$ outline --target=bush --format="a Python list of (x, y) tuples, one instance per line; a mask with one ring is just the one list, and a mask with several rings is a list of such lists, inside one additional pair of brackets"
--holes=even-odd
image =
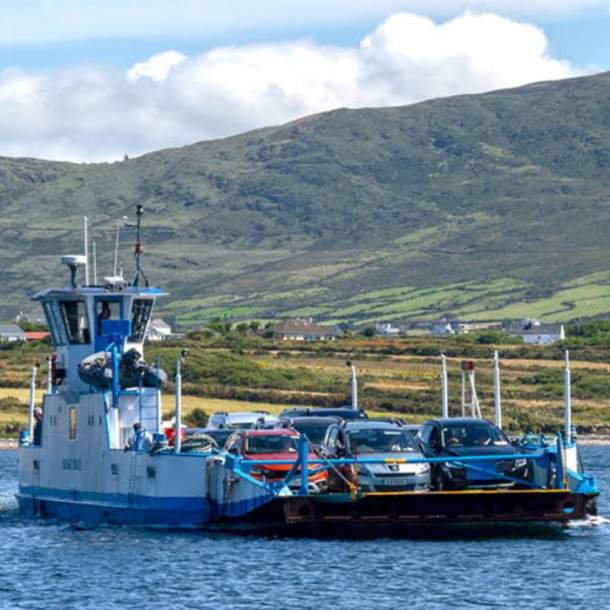
[(19, 431), (24, 427), (19, 421), (13, 420), (3, 424), (0, 428), (0, 436), (6, 436), (13, 437), (18, 435)]
[(202, 408), (197, 407), (190, 412), (184, 419), (185, 423), (191, 427), (202, 428), (206, 427), (209, 416)]
[(0, 399), (0, 411), (12, 411), (19, 410), (27, 408), (27, 405), (21, 402), (15, 397), (11, 396), (8, 396)]

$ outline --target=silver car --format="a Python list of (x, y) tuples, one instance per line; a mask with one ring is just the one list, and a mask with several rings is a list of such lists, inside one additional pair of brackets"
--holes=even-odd
[(265, 411), (254, 411), (250, 412), (217, 412), (211, 415), (208, 421), (207, 427), (217, 429), (248, 429), (252, 427), (272, 427), (278, 422), (278, 418)]
[(363, 491), (422, 491), (430, 489), (431, 479), (430, 465), (426, 463), (413, 463), (412, 460), (423, 458), (418, 445), (411, 433), (398, 423), (364, 420), (347, 422), (329, 427), (323, 445), (323, 453), (330, 458), (356, 458), (356, 465), (341, 469), (344, 476), (353, 479), (357, 471), (358, 487)]

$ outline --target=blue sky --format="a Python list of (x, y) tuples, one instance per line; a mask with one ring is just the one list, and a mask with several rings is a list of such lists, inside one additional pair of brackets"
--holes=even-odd
[(217, 45), (284, 40), (311, 36), (321, 42), (349, 45), (356, 43), (383, 18), (399, 10), (410, 11), (436, 19), (447, 19), (468, 9), (491, 12), (536, 24), (544, 29), (554, 53), (579, 65), (595, 65), (605, 69), (610, 68), (610, 1), (564, 0), (531, 2), (494, 0), (475, 2), (432, 0), (377, 0), (373, 2), (333, 0), (328, 2), (292, 0), (282, 2), (233, 0), (224, 3), (207, 0), (192, 1), (188, 0), (131, 0), (126, 2), (89, 0), (18, 0), (14, 1), (0, 0), (3, 18), (0, 27), (0, 69), (14, 66), (37, 69), (55, 68), (85, 62), (96, 62), (126, 67), (151, 55), (172, 48), (189, 55), (198, 54)]
[(473, 93), (540, 80), (570, 77), (610, 69), (610, 0), (224, 0), (0, 0), (0, 155), (26, 155), (73, 160), (111, 160), (148, 151), (231, 134), (338, 107), (399, 105), (457, 93)]

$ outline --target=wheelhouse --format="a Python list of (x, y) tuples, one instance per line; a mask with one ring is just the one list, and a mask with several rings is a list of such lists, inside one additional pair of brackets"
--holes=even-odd
[(156, 299), (165, 293), (156, 288), (146, 288), (127, 286), (118, 287), (110, 285), (106, 287), (83, 287), (45, 290), (34, 295), (33, 300), (41, 302), (57, 357), (58, 368), (64, 371), (71, 387), (81, 391), (85, 390), (83, 383), (77, 375), (78, 363), (91, 354), (106, 351), (115, 338), (104, 333), (104, 321), (129, 322), (129, 335), (125, 338), (123, 347), (125, 351), (134, 348), (143, 356), (143, 344), (150, 321)]

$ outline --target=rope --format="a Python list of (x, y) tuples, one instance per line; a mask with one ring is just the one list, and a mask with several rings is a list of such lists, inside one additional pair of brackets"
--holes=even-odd
[[(308, 444), (313, 453), (319, 457), (322, 461), (326, 462), (328, 467), (333, 470), (338, 477), (349, 487), (350, 493), (354, 494), (357, 493), (358, 489), (357, 485), (355, 485), (340, 472), (335, 465), (330, 462), (327, 457), (320, 453), (318, 449), (313, 444), (308, 438), (307, 440)], [(357, 477), (357, 470), (356, 475)]]

